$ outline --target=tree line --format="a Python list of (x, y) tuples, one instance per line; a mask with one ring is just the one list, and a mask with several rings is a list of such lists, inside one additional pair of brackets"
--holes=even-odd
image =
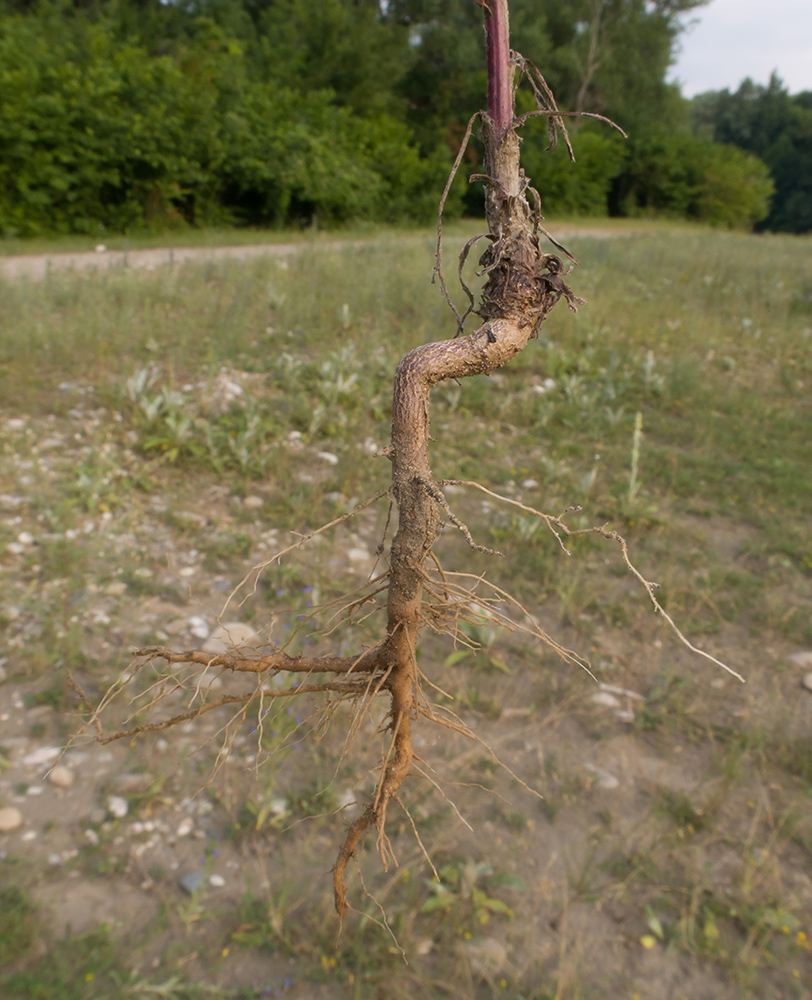
[[(243, 224), (273, 226), (366, 220), (428, 221), (471, 113), (484, 105), (485, 82), (481, 12), (468, 0), (0, 0), (0, 233), (9, 236), (68, 231), (99, 234), (192, 225)], [(755, 96), (705, 95), (691, 105), (665, 77), (684, 16), (705, 0), (512, 0), (513, 46), (540, 65), (562, 109), (607, 114), (630, 134), (629, 141), (587, 119), (571, 118), (576, 164), (568, 164), (561, 146), (547, 153), (546, 127), (536, 119), (523, 129), (523, 161), (550, 214), (686, 217), (728, 226), (794, 228), (812, 226), (812, 196), (807, 183), (785, 195), (783, 185), (794, 181), (798, 151), (809, 157), (810, 94), (790, 99), (777, 82)], [(447, 202), (449, 214), (481, 213), (481, 186), (467, 184), (481, 153), (473, 147)], [(519, 112), (533, 108), (531, 93), (516, 95)], [(761, 100), (771, 105), (750, 118)]]

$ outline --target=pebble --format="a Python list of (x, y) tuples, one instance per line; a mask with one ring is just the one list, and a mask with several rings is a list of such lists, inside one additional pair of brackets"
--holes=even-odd
[(127, 800), (122, 797), (113, 795), (108, 798), (107, 803), (107, 809), (113, 816), (120, 819), (126, 816), (129, 810), (129, 806)]
[(371, 555), (366, 548), (356, 547), (348, 550), (347, 555), (349, 562), (358, 564), (367, 562), (371, 559)]
[(530, 478), (531, 479), (526, 479), (521, 482), (521, 487), (524, 489), (535, 489), (539, 484), (537, 480)]
[(601, 691), (591, 695), (590, 700), (592, 703), (603, 706), (613, 708), (620, 708), (622, 703), (615, 695), (605, 691)]
[(208, 623), (201, 616), (193, 616), (188, 619), (191, 635), (198, 639), (207, 640), (210, 634), (210, 629)]
[(153, 781), (153, 776), (147, 772), (142, 773), (126, 772), (113, 777), (112, 786), (120, 795), (141, 794), (148, 790)]
[(213, 653), (222, 653), (234, 649), (238, 649), (257, 644), (261, 638), (249, 625), (239, 622), (229, 622), (217, 627), (203, 645), (202, 651)]
[(38, 796), (43, 794), (44, 790), (41, 786), (33, 785), (28, 787), (26, 794), (29, 796)]
[(190, 895), (202, 888), (205, 884), (206, 880), (206, 876), (200, 872), (194, 871), (192, 872), (187, 872), (178, 879), (178, 884), (183, 891)]
[(70, 788), (74, 782), (74, 772), (69, 768), (63, 765), (56, 765), (50, 772), (48, 776), (49, 781), (55, 786), (63, 788)]
[(84, 832), (84, 836), (87, 841), (93, 846), (98, 846), (99, 842), (99, 837), (95, 830), (91, 829), (86, 829)]
[(803, 680), (803, 685), (807, 690), (812, 691), (812, 671), (811, 673), (806, 674)]
[(13, 831), (21, 825), (23, 821), (23, 817), (20, 811), (13, 807), (0, 808), (0, 833)]
[(29, 830), (22, 834), (21, 840), (27, 842), (36, 839), (37, 835), (35, 831)]
[(62, 752), (61, 748), (53, 747), (40, 747), (23, 757), (22, 762), (25, 767), (33, 767), (50, 764), (58, 758)]
[(225, 886), (226, 882), (225, 878), (223, 876), (216, 874), (210, 875), (209, 881), (210, 885), (216, 888), (221, 888)]
[(327, 462), (332, 465), (336, 465), (340, 462), (338, 456), (332, 453), (325, 451), (317, 451), (317, 457)]
[(646, 701), (644, 697), (638, 693), (629, 689), (601, 682), (599, 685), (601, 691), (643, 702)]
[(802, 668), (812, 668), (812, 651), (807, 650), (795, 653), (789, 656), (788, 658), (791, 663)]
[(186, 817), (188, 818), (183, 819), (179, 825), (176, 832), (178, 837), (183, 837), (188, 835), (193, 830), (193, 819)]
[(110, 596), (115, 596), (113, 597), (122, 596), (127, 590), (127, 584), (122, 581), (118, 581), (109, 584), (105, 589), (105, 593)]
[(585, 764), (584, 769), (592, 773), (596, 776), (598, 786), (602, 788), (610, 790), (619, 787), (620, 782), (617, 777), (610, 773), (591, 764)]
[(264, 501), (260, 496), (251, 495), (244, 498), (243, 505), (250, 510), (258, 510), (264, 505)]
[[(196, 575), (197, 571), (196, 567), (192, 566), (187, 566), (182, 568), (179, 572), (179, 576), (186, 578), (190, 578)], [(208, 635), (208, 628), (206, 625), (207, 633)], [(194, 629), (191, 634), (195, 634)]]

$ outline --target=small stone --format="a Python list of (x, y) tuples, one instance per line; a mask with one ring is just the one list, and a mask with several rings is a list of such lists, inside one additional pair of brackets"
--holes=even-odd
[(806, 650), (808, 651), (801, 651), (793, 654), (788, 657), (788, 660), (795, 665), (802, 668), (808, 669), (812, 668), (812, 651)]
[(223, 653), (233, 649), (239, 649), (260, 644), (262, 639), (249, 625), (239, 622), (230, 622), (217, 627), (203, 645), (202, 651), (213, 653)]
[(142, 794), (147, 791), (153, 781), (153, 776), (147, 772), (140, 773), (126, 772), (115, 776), (112, 780), (112, 786), (117, 793), (122, 796), (134, 794)]
[(188, 619), (191, 635), (198, 639), (207, 640), (210, 634), (210, 630), (207, 622), (201, 616), (193, 616)]
[(22, 834), (21, 839), (22, 841), (29, 842), (37, 838), (37, 834), (34, 830), (29, 830)]
[(367, 562), (371, 559), (371, 555), (366, 548), (359, 547), (355, 547), (348, 550), (347, 555), (349, 562), (356, 564), (361, 564)]
[(23, 817), (20, 811), (13, 807), (0, 808), (0, 833), (10, 832), (19, 827), (23, 821)]
[(592, 773), (596, 776), (598, 786), (605, 789), (609, 790), (617, 788), (620, 783), (617, 777), (606, 771), (591, 764), (585, 764), (584, 769)]
[(204, 874), (200, 872), (194, 871), (183, 874), (178, 880), (178, 884), (187, 894), (192, 895), (206, 884), (206, 878)]
[(524, 489), (535, 489), (539, 485), (537, 480), (530, 478), (522, 481), (520, 486)]
[(806, 674), (803, 680), (803, 685), (807, 690), (812, 691), (812, 672)]
[(209, 879), (209, 884), (216, 888), (221, 888), (225, 886), (226, 882), (224, 877), (217, 874), (212, 874)]
[(59, 865), (62, 861), (61, 856), (57, 853), (53, 853), (48, 855), (48, 864), (53, 865)]
[(28, 787), (26, 795), (35, 797), (43, 794), (44, 789), (40, 786), (32, 785)]
[(91, 829), (86, 829), (84, 832), (84, 837), (90, 845), (94, 846), (98, 846), (99, 842), (99, 837), (95, 830)]
[(193, 820), (188, 817), (182, 820), (177, 829), (176, 833), (178, 837), (185, 837), (193, 830)]
[(317, 457), (327, 462), (332, 465), (336, 465), (340, 462), (338, 456), (332, 453), (325, 451), (317, 451)]
[(120, 796), (113, 795), (108, 798), (107, 803), (107, 809), (113, 816), (120, 819), (126, 816), (129, 810), (129, 806), (127, 800)]
[(12, 543), (8, 543), (6, 547), (7, 551), (13, 555), (22, 555), (25, 551), (25, 546), (15, 542), (10, 542)]
[(127, 590), (127, 584), (122, 581), (111, 582), (105, 589), (105, 593), (109, 596), (113, 596), (115, 597), (122, 596)]
[(635, 716), (633, 711), (626, 709), (622, 709), (615, 713), (617, 718), (622, 722), (631, 723), (635, 721)]
[(52, 769), (48, 775), (49, 781), (54, 785), (61, 788), (69, 788), (73, 785), (75, 776), (73, 771), (69, 768), (63, 765), (57, 765)]
[(61, 748), (53, 747), (41, 747), (36, 750), (26, 755), (22, 760), (23, 765), (27, 767), (35, 767), (49, 764), (56, 760), (62, 752)]
[(637, 692), (622, 687), (601, 682), (599, 686), (602, 691), (622, 697), (630, 698), (637, 701), (644, 702), (645, 698)]
[(102, 244), (97, 244), (94, 249), (96, 253), (105, 253), (107, 249), (106, 245)]
[(31, 546), (34, 542), (34, 537), (31, 533), (27, 532), (21, 532), (17, 537), (17, 541), (21, 544), (25, 546)]
[[(192, 566), (186, 566), (179, 571), (179, 575), (183, 578), (190, 578), (196, 575), (197, 571), (196, 567)], [(194, 630), (192, 630), (192, 634), (195, 634)]]
[(244, 498), (243, 504), (247, 509), (254, 510), (260, 509), (264, 504), (263, 498), (255, 495), (251, 495)]
[(602, 706), (613, 708), (621, 708), (621, 701), (614, 695), (605, 691), (601, 691), (591, 695), (590, 700), (593, 703)]

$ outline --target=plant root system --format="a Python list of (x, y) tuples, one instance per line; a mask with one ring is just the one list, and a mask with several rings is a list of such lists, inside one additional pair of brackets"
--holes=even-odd
[[(520, 167), (518, 129), (530, 115), (515, 118), (512, 104), (519, 75), (529, 78), (542, 116), (547, 116), (551, 146), (560, 132), (569, 148), (564, 119), (540, 73), (532, 64), (507, 50), (507, 11), (505, 0), (492, 0), (485, 8), (489, 58), (489, 110), (473, 116), (441, 201), (435, 274), (457, 318), (455, 337), (414, 348), (398, 364), (394, 382), (390, 458), (393, 472), (389, 488), (278, 554), (269, 563), (384, 496), (398, 508), (398, 527), (389, 551), (388, 570), (333, 608), (333, 618), (345, 614), (350, 620), (378, 595), (386, 592), (386, 628), (377, 644), (352, 656), (290, 656), (281, 648), (257, 657), (151, 647), (134, 651), (138, 660), (92, 711), (85, 728), (94, 725), (102, 743), (172, 727), (229, 704), (238, 710), (222, 731), (225, 748), (249, 710), (256, 712), (260, 728), (263, 708), (273, 700), (320, 692), (326, 697), (325, 720), (339, 702), (350, 701), (356, 709), (348, 737), (349, 745), (373, 701), (383, 695), (389, 702), (382, 729), (386, 736), (376, 788), (360, 815), (349, 826), (333, 867), (334, 906), (341, 917), (350, 909), (346, 885), (347, 866), (356, 858), (366, 835), (373, 830), (384, 867), (396, 862), (386, 831), (387, 810), (412, 771), (428, 777), (414, 756), (413, 727), (422, 719), (478, 739), (455, 714), (428, 700), (416, 653), (421, 629), (428, 628), (469, 644), (459, 625), (464, 622), (490, 622), (537, 637), (566, 661), (589, 670), (588, 663), (547, 635), (517, 600), (482, 577), (444, 571), (432, 550), (443, 515), (462, 532), (470, 545), (483, 553), (498, 554), (477, 544), (466, 526), (452, 510), (441, 489), (452, 481), (435, 481), (429, 463), (430, 393), (440, 382), (494, 372), (523, 351), (551, 310), (562, 298), (573, 311), (582, 303), (567, 283), (568, 272), (560, 256), (541, 248), (541, 236), (573, 264), (575, 259), (540, 226), (540, 198)], [(465, 245), (459, 270), (477, 240), (489, 240), (479, 262), (486, 280), (479, 304), (463, 284), (471, 306), (463, 317), (450, 302), (442, 271), (442, 207), (476, 120), (485, 149), (484, 172), (472, 179), (484, 182), (487, 232)], [(189, 709), (163, 720), (136, 724), (104, 736), (100, 717), (147, 663), (157, 672), (153, 683), (132, 698), (134, 716), (153, 715), (163, 699), (178, 692), (189, 695)], [(618, 544), (627, 567), (641, 582), (655, 608), (692, 650), (724, 666), (689, 643), (656, 600), (655, 587), (632, 566), (624, 539), (604, 526), (586, 529)], [(479, 490), (543, 519), (567, 554), (566, 539), (586, 532), (569, 529), (564, 517), (544, 514), (496, 494), (475, 482), (456, 483)], [(254, 676), (244, 693), (213, 697), (212, 680), (225, 673)], [(234, 590), (254, 588), (266, 563), (256, 567)], [(473, 332), (464, 333), (465, 319), (474, 312), (482, 322)], [(299, 683), (277, 688), (272, 682), (281, 675), (295, 676)]]

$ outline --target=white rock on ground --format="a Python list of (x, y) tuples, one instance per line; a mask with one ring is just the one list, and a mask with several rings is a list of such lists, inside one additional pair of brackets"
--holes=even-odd
[(22, 762), (25, 767), (35, 767), (50, 764), (58, 758), (62, 752), (61, 748), (55, 747), (40, 747), (23, 757)]
[(597, 783), (599, 787), (609, 790), (617, 788), (620, 783), (617, 777), (609, 772), (588, 763), (584, 765), (584, 769), (592, 773), (596, 776)]
[(107, 807), (109, 812), (115, 817), (121, 819), (127, 815), (129, 808), (127, 800), (119, 796), (110, 796), (107, 801)]
[(193, 616), (188, 619), (191, 635), (196, 638), (205, 640), (209, 638), (210, 632), (208, 624), (205, 619), (199, 616)]
[(0, 833), (10, 832), (16, 829), (22, 824), (23, 820), (21, 812), (17, 809), (13, 807), (0, 808)]
[(260, 645), (262, 641), (260, 636), (249, 625), (239, 622), (230, 622), (216, 627), (202, 647), (204, 652), (215, 653), (222, 653), (230, 650)]
[(361, 564), (367, 562), (372, 558), (370, 553), (366, 548), (358, 547), (348, 549), (347, 556), (348, 561), (354, 564)]
[(592, 703), (603, 706), (613, 708), (620, 708), (622, 703), (615, 695), (608, 692), (602, 691), (591, 695), (590, 700)]
[(250, 510), (258, 510), (263, 506), (264, 502), (262, 498), (254, 495), (251, 495), (244, 498), (243, 505)]
[(63, 765), (57, 765), (52, 769), (48, 775), (48, 779), (53, 785), (63, 788), (69, 788), (73, 785), (75, 776), (73, 771), (69, 768)]
[(799, 667), (808, 669), (812, 668), (812, 650), (798, 651), (788, 657), (790, 662)]

